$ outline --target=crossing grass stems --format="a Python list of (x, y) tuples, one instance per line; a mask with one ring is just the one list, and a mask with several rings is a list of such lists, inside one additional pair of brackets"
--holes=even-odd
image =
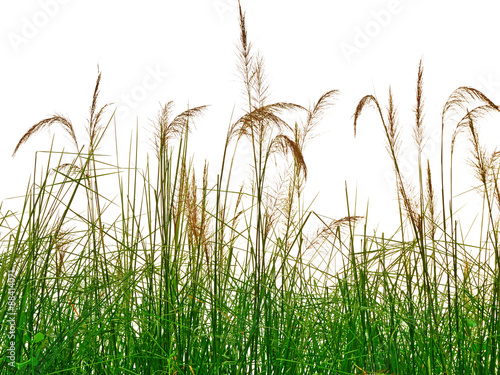
[[(188, 154), (189, 134), (208, 107), (199, 106), (176, 113), (173, 101), (161, 107), (151, 129), (154, 157), (140, 167), (138, 133), (131, 138), (128, 162), (122, 166), (117, 147), (115, 162), (98, 151), (102, 139), (113, 128), (114, 118), (99, 102), (101, 71), (98, 76), (91, 102), (86, 145), (77, 136), (72, 120), (57, 114), (33, 125), (15, 146), (14, 155), (41, 130), (60, 125), (72, 141), (73, 151), (37, 153), (33, 174), (19, 211), (1, 213), (2, 242), (0, 277), (2, 287), (0, 321), (7, 322), (8, 272), (16, 269), (16, 372), (31, 374), (485, 374), (498, 371), (500, 319), (498, 313), (500, 295), (498, 225), (500, 201), (498, 152), (488, 152), (481, 142), (479, 124), (500, 109), (479, 90), (463, 86), (453, 92), (443, 106), (440, 181), (437, 185), (429, 163), (424, 158), (424, 73), (422, 61), (418, 67), (413, 133), (418, 155), (418, 185), (413, 187), (400, 171), (401, 133), (395, 99), (390, 89), (386, 109), (375, 95), (363, 96), (353, 114), (355, 136), (365, 111), (376, 110), (396, 176), (395, 187), (400, 209), (400, 227), (391, 237), (367, 234), (365, 218), (356, 214), (346, 188), (346, 216), (334, 219), (318, 213), (305, 203), (303, 193), (307, 177), (306, 146), (311, 142), (322, 116), (332, 107), (340, 92), (328, 91), (310, 108), (287, 102), (270, 102), (262, 55), (255, 53), (248, 37), (246, 17), (239, 6), (240, 35), (237, 63), (243, 86), (244, 108), (239, 118), (229, 126), (215, 185), (208, 185), (208, 163), (199, 177)], [(475, 246), (461, 242), (453, 206), (453, 153), (456, 139), (466, 135), (470, 145), (470, 163), (484, 201), (481, 242)], [(251, 177), (243, 183), (231, 179), (237, 149), (245, 141), (251, 149), (248, 161)], [(8, 324), (1, 324), (0, 372), (14, 371), (7, 358)], [(102, 185), (114, 180), (114, 192), (108, 195)], [(454, 127), (451, 141), (444, 138), (447, 127)], [(332, 267), (335, 260), (343, 262), (340, 270)], [(459, 122), (448, 121), (451, 114), (458, 116)]]

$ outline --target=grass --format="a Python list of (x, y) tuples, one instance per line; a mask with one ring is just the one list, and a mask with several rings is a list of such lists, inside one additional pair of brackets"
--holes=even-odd
[[(326, 93), (309, 109), (293, 103), (269, 103), (262, 58), (254, 53), (247, 37), (245, 16), (240, 7), (239, 67), (247, 110), (229, 128), (215, 186), (208, 186), (208, 166), (198, 175), (188, 155), (189, 133), (206, 109), (205, 105), (176, 113), (172, 101), (161, 107), (153, 128), (154, 158), (145, 160), (140, 169), (138, 134), (131, 139), (127, 164), (99, 153), (99, 145), (115, 118), (99, 105), (100, 71), (93, 94), (87, 131), (89, 142), (84, 147), (70, 120), (57, 114), (32, 126), (16, 145), (14, 154), (40, 130), (59, 124), (71, 137), (74, 151), (37, 153), (33, 175), (19, 211), (0, 214), (1, 246), (0, 370), (2, 374), (279, 374), (492, 374), (498, 372), (500, 350), (498, 213), (500, 201), (498, 152), (488, 153), (481, 143), (478, 125), (483, 117), (500, 109), (484, 95), (471, 87), (456, 89), (444, 105), (442, 117), (440, 188), (436, 188), (429, 162), (423, 160), (424, 131), (423, 65), (418, 66), (414, 134), (418, 155), (419, 183), (414, 188), (399, 170), (400, 147), (397, 111), (391, 91), (386, 111), (374, 95), (362, 97), (354, 113), (354, 133), (369, 105), (378, 113), (396, 178), (401, 226), (392, 237), (368, 235), (364, 219), (355, 213), (350, 197), (346, 194), (347, 217), (334, 220), (311, 210), (302, 197), (308, 171), (304, 153), (322, 116), (339, 96), (335, 89)], [(461, 241), (453, 207), (453, 154), (455, 141), (465, 133), (471, 146), (470, 160), (484, 203), (481, 241), (475, 246)], [(250, 164), (252, 179), (241, 187), (231, 179), (236, 152), (244, 142), (251, 146)], [(443, 139), (450, 114), (458, 115), (451, 141)], [(449, 177), (445, 170), (447, 141), (451, 146)], [(15, 355), (15, 368), (9, 358), (11, 346)], [(9, 318), (16, 318), (12, 338)], [(339, 271), (333, 268), (334, 261), (343, 263)], [(284, 118), (296, 118), (294, 127)]]

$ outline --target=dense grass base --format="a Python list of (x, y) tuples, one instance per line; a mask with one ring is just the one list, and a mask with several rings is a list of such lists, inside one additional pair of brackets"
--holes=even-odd
[[(206, 167), (200, 182), (188, 158), (188, 134), (194, 120), (207, 108), (195, 107), (174, 116), (172, 102), (162, 107), (154, 127), (155, 159), (138, 162), (138, 138), (132, 139), (128, 163), (125, 167), (96, 152), (113, 119), (103, 125), (104, 107), (98, 108), (99, 75), (92, 100), (86, 148), (81, 147), (70, 120), (56, 115), (32, 126), (15, 149), (44, 127), (61, 124), (74, 143), (74, 153), (42, 152), (44, 170), (37, 167), (18, 212), (0, 214), (1, 250), (0, 373), (54, 374), (497, 374), (500, 360), (498, 208), (497, 153), (490, 155), (480, 145), (476, 123), (480, 116), (499, 109), (477, 90), (460, 87), (450, 96), (443, 111), (443, 121), (448, 112), (462, 113), (451, 146), (459, 133), (467, 131), (473, 146), (473, 162), (485, 202), (483, 238), (478, 247), (459, 242), (450, 193), (441, 188), (442, 219), (438, 218), (430, 168), (422, 168), (422, 65), (418, 73), (415, 136), (418, 149), (420, 182), (415, 200), (398, 168), (398, 133), (396, 112), (391, 92), (386, 115), (374, 96), (368, 95), (360, 101), (354, 117), (355, 128), (364, 107), (371, 102), (379, 113), (396, 176), (401, 226), (391, 239), (367, 234), (361, 217), (355, 215), (346, 195), (347, 217), (331, 220), (307, 208), (302, 198), (307, 171), (303, 151), (319, 119), (338, 92), (326, 92), (310, 110), (291, 103), (267, 104), (262, 60), (249, 49), (244, 14), (240, 11), (240, 67), (249, 109), (231, 125), (214, 187), (209, 185)], [(251, 179), (241, 188), (231, 180), (234, 156), (241, 142), (248, 142)], [(280, 117), (284, 113), (299, 113), (294, 128)], [(271, 175), (278, 178), (278, 189), (273, 189)], [(442, 161), (441, 186), (445, 184)]]

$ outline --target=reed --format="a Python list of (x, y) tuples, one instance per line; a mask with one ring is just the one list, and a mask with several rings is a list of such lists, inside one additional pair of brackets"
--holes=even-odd
[[(488, 152), (480, 137), (481, 120), (500, 109), (479, 90), (463, 86), (454, 91), (445, 103), (442, 116), (440, 188), (428, 161), (424, 160), (424, 68), (421, 60), (417, 73), (413, 133), (418, 155), (418, 186), (413, 186), (400, 171), (401, 135), (396, 99), (390, 88), (386, 109), (374, 95), (365, 95), (354, 110), (353, 123), (355, 136), (370, 105), (378, 115), (394, 170), (401, 225), (392, 236), (367, 234), (366, 218), (358, 215), (346, 190), (347, 216), (334, 218), (312, 210), (303, 194), (308, 175), (306, 147), (313, 139), (321, 119), (339, 97), (338, 89), (326, 92), (309, 108), (286, 102), (269, 102), (269, 85), (265, 80), (264, 61), (250, 43), (245, 14), (239, 7), (240, 29), (238, 67), (243, 87), (244, 109), (229, 126), (215, 185), (210, 186), (208, 163), (200, 174), (189, 155), (189, 134), (208, 109), (207, 105), (176, 111), (173, 101), (161, 106), (152, 127), (152, 159), (139, 160), (139, 132), (132, 136), (127, 159), (99, 154), (101, 139), (112, 131), (113, 114), (107, 114), (108, 105), (99, 106), (100, 70), (92, 96), (87, 131), (87, 146), (78, 138), (71, 120), (56, 114), (31, 126), (13, 150), (15, 155), (39, 132), (58, 123), (69, 136), (74, 150), (38, 152), (32, 177), (18, 211), (0, 213), (1, 243), (0, 373), (54, 374), (493, 374), (499, 369), (500, 296), (498, 218), (500, 207), (498, 152)], [(465, 135), (470, 145), (470, 162), (484, 203), (482, 239), (477, 246), (462, 241), (453, 206), (453, 155), (456, 139)], [(245, 143), (251, 147), (248, 163), (252, 178), (242, 186), (231, 179), (237, 149)], [(15, 367), (9, 366), (9, 318), (15, 318)], [(15, 309), (8, 310), (12, 286), (6, 282), (15, 270)], [(444, 127), (453, 126), (453, 139), (445, 139)], [(459, 116), (459, 122), (447, 121), (451, 112)], [(444, 154), (446, 144), (452, 146), (449, 158)], [(444, 173), (449, 159), (449, 179)], [(343, 265), (334, 270), (333, 262)]]

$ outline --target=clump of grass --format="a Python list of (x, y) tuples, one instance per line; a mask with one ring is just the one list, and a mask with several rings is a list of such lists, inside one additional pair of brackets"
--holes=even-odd
[[(172, 101), (162, 106), (153, 125), (154, 157), (140, 166), (138, 134), (131, 138), (128, 163), (96, 153), (114, 115), (104, 122), (106, 105), (99, 107), (100, 71), (92, 96), (87, 129), (89, 144), (83, 147), (70, 120), (57, 114), (33, 125), (15, 146), (14, 155), (37, 132), (59, 123), (70, 136), (75, 152), (48, 151), (44, 170), (36, 164), (20, 212), (0, 214), (0, 225), (3, 230), (0, 275), (2, 289), (0, 366), (2, 373), (14, 372), (7, 356), (9, 286), (6, 281), (10, 270), (15, 270), (15, 368), (25, 374), (338, 374), (495, 374), (500, 360), (498, 304), (500, 294), (498, 240), (498, 153), (485, 151), (478, 128), (483, 117), (498, 110), (494, 103), (474, 88), (459, 88), (450, 96), (442, 112), (442, 129), (450, 113), (460, 113), (451, 142), (450, 179), (451, 187), (453, 147), (457, 137), (466, 132), (471, 145), (471, 163), (485, 201), (485, 232), (478, 246), (462, 242), (453, 216), (452, 189), (445, 203), (444, 150), (441, 165), (441, 199), (439, 203), (429, 161), (422, 161), (425, 139), (423, 65), (420, 61), (417, 75), (414, 138), (418, 153), (419, 187), (412, 187), (399, 168), (401, 144), (396, 102), (391, 89), (386, 112), (374, 95), (363, 96), (354, 112), (354, 134), (368, 105), (373, 104), (379, 116), (396, 177), (395, 191), (399, 199), (401, 228), (392, 237), (368, 235), (364, 218), (354, 213), (346, 193), (347, 213), (330, 218), (312, 210), (303, 199), (308, 170), (305, 150), (324, 114), (338, 97), (338, 90), (326, 91), (310, 109), (288, 102), (269, 102), (270, 89), (265, 79), (263, 58), (252, 50), (247, 31), (245, 15), (240, 6), (239, 69), (244, 90), (245, 109), (229, 127), (217, 181), (210, 187), (208, 163), (199, 176), (189, 156), (189, 132), (207, 109), (204, 105), (176, 112)], [(252, 147), (248, 162), (253, 178), (241, 187), (231, 180), (235, 153), (244, 141)], [(99, 187), (115, 178), (115, 191), (108, 196)], [(336, 261), (343, 265), (334, 270)]]

